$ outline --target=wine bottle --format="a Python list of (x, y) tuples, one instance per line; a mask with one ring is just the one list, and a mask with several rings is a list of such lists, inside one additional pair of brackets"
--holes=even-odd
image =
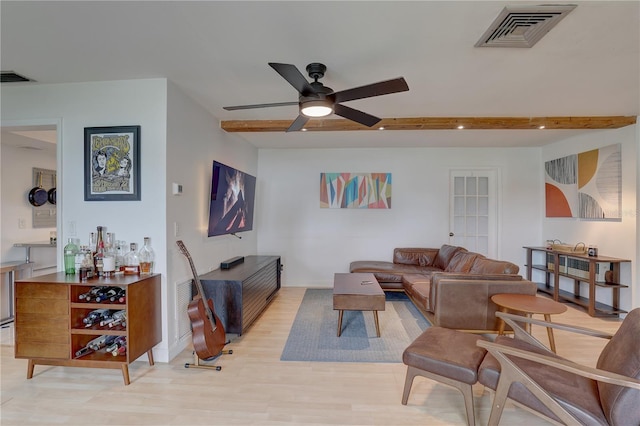
[(102, 291), (105, 287), (106, 286), (93, 286), (88, 292), (81, 294), (78, 296), (79, 300), (84, 300), (85, 302), (89, 302), (93, 299), (94, 299), (98, 292)]
[(98, 309), (91, 311), (84, 319), (83, 317), (83, 322), (86, 328), (88, 328), (99, 322), (105, 318), (111, 317), (111, 314), (108, 309)]
[(97, 226), (97, 237), (95, 255), (94, 259), (96, 268), (97, 276), (103, 276), (103, 263), (105, 252), (105, 247), (103, 237), (103, 232), (104, 226)]
[(123, 326), (126, 325), (126, 310), (120, 310), (115, 312), (111, 315), (112, 320), (109, 324), (109, 328), (119, 325)]
[(106, 287), (97, 293), (95, 297), (95, 301), (96, 303), (100, 303), (110, 299), (110, 298), (115, 296), (119, 292), (117, 291), (122, 290), (118, 287), (108, 286), (110, 287)]
[(126, 290), (123, 288), (119, 288), (119, 289), (116, 295), (111, 296), (110, 299), (111, 302), (116, 302), (116, 301), (123, 304), (126, 293)]
[(100, 348), (102, 344), (106, 341), (107, 336), (102, 335), (93, 339), (87, 343), (84, 347), (75, 352), (75, 358), (78, 358), (88, 354), (94, 352)]
[(126, 336), (118, 336), (113, 342), (113, 343), (105, 348), (106, 351), (112, 353), (117, 350), (121, 347), (126, 345)]

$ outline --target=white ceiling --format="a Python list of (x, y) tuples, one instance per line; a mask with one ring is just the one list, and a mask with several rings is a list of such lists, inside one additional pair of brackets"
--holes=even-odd
[[(297, 101), (297, 92), (266, 64), (271, 61), (295, 64), (302, 72), (309, 62), (322, 62), (329, 68), (322, 82), (337, 91), (404, 75), (411, 91), (351, 102), (347, 105), (383, 118), (430, 116), (561, 116), (640, 115), (640, 1), (577, 1), (575, 9), (532, 48), (474, 48), (476, 42), (506, 5), (543, 5), (551, 2), (499, 1), (340, 1), (281, 1), (111, 2), (93, 1), (2, 1), (0, 5), (1, 23), (1, 66), (3, 71), (12, 70), (37, 80), (37, 84), (156, 78), (167, 78), (219, 119), (295, 119), (298, 107), (294, 106), (227, 112), (222, 106), (274, 102)], [(435, 130), (427, 131), (383, 131), (256, 133), (237, 134), (257, 147), (292, 147), (539, 146), (577, 134), (581, 131), (523, 130)]]

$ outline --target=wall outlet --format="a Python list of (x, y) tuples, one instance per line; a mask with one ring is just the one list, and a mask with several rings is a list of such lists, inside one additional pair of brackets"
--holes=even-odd
[(25, 229), (26, 227), (26, 220), (23, 218), (19, 218), (18, 221), (18, 228), (21, 229)]
[(174, 222), (174, 236), (176, 237), (180, 236), (180, 227), (178, 222)]
[(76, 232), (76, 222), (74, 221), (69, 221), (68, 224), (68, 235), (73, 237), (77, 235)]

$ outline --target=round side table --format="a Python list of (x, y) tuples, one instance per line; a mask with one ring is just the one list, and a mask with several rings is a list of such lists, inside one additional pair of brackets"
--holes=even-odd
[[(515, 294), (495, 294), (490, 299), (499, 307), (502, 312), (514, 311), (517, 313), (521, 313), (530, 318), (534, 314), (543, 314), (546, 322), (551, 322), (550, 315), (563, 313), (568, 309), (565, 305), (550, 299), (531, 295)], [(547, 332), (551, 349), (555, 354), (556, 348), (552, 328), (547, 327)], [(505, 325), (504, 321), (500, 320), (499, 327), (499, 334), (503, 334)], [(526, 324), (526, 330), (530, 333), (530, 324)]]

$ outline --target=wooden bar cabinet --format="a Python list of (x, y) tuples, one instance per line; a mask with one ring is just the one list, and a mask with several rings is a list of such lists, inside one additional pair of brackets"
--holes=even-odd
[[(78, 275), (66, 275), (63, 271), (16, 281), (15, 304), (15, 358), (28, 359), (27, 379), (32, 379), (35, 365), (121, 369), (125, 385), (130, 383), (128, 365), (146, 353), (150, 365), (154, 364), (152, 348), (161, 341), (161, 278), (160, 274), (146, 275), (117, 275), (107, 278), (94, 278), (81, 282)], [(103, 335), (126, 336), (127, 350), (125, 355), (114, 356), (102, 349), (78, 358), (74, 354), (93, 339)], [(113, 327), (94, 325), (86, 327), (82, 320), (88, 313), (97, 309), (126, 310), (126, 325)], [(98, 303), (81, 301), (79, 296), (87, 292), (94, 286), (111, 286), (125, 288), (126, 298), (125, 303), (113, 302)]]

